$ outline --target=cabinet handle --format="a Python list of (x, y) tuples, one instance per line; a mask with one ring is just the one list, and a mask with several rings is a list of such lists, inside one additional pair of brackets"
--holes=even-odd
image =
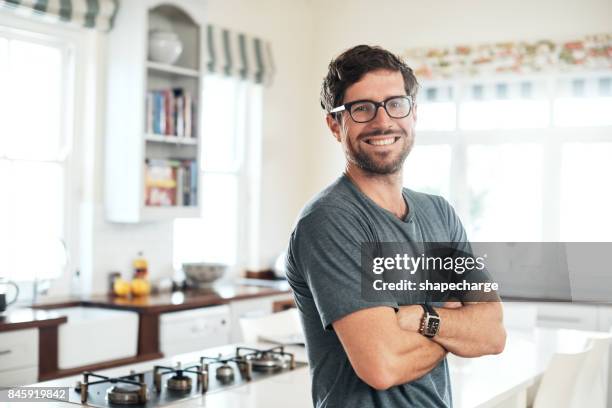
[(8, 349), (9, 350), (0, 350), (0, 355), (6, 355), (12, 353), (12, 350)]

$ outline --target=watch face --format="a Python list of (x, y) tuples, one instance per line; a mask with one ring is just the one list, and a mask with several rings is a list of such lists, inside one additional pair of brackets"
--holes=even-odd
[(429, 316), (427, 322), (427, 334), (433, 336), (438, 333), (440, 323), (440, 319), (436, 316)]

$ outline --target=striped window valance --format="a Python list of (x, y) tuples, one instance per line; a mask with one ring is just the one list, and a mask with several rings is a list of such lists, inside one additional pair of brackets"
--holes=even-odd
[(0, 9), (7, 9), (24, 16), (33, 16), (42, 18), (46, 20), (55, 22), (59, 21), (78, 25), (84, 27), (98, 29), (104, 31), (109, 31), (112, 27), (115, 15), (119, 6), (119, 0), (0, 0)]
[(234, 77), (269, 86), (272, 82), (274, 74), (274, 67), (270, 43), (259, 38), (212, 25), (207, 25), (205, 48), (205, 69), (210, 73)]

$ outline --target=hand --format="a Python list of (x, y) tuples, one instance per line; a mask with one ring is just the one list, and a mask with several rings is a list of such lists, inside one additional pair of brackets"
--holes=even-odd
[(413, 332), (418, 333), (423, 315), (423, 308), (419, 305), (410, 305), (408, 306), (400, 306), (397, 315), (398, 323), (401, 329), (404, 330)]

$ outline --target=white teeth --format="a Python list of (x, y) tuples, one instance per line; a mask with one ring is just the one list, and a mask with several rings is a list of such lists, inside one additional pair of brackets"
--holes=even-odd
[(388, 139), (369, 140), (368, 143), (372, 145), (380, 146), (387, 145), (394, 143), (395, 139), (396, 138), (386, 138)]

